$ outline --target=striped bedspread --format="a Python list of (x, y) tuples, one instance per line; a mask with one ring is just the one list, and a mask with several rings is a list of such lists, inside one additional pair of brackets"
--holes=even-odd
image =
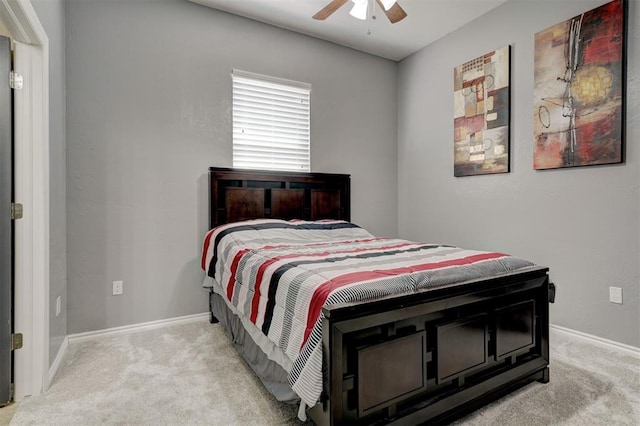
[(502, 253), (473, 251), (445, 245), (427, 244), (396, 239), (378, 238), (354, 224), (342, 221), (286, 221), (271, 219), (260, 219), (220, 226), (210, 231), (204, 241), (202, 265), (207, 274), (218, 282), (231, 305), (253, 324), (291, 360), (290, 383), (293, 389), (309, 407), (315, 405), (322, 391), (322, 307), (326, 304), (360, 301), (506, 273), (534, 264)]

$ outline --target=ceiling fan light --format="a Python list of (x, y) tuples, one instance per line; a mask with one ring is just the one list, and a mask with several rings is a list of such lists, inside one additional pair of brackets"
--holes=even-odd
[(367, 5), (368, 5), (367, 1), (359, 1), (353, 0), (354, 4), (354, 5), (350, 12), (350, 15), (358, 19), (362, 20), (366, 20), (367, 18)]
[(387, 11), (396, 3), (396, 0), (380, 0), (386, 12)]

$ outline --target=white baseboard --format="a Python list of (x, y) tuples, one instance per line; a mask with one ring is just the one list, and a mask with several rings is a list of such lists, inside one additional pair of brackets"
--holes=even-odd
[[(112, 328), (69, 335), (65, 338), (49, 371), (49, 383), (51, 383), (66, 353), (69, 344), (96, 339), (103, 337), (127, 334), (193, 322), (208, 321), (209, 317), (209, 312), (204, 313), (148, 322)], [(557, 325), (551, 324), (549, 328), (560, 333), (566, 334), (610, 349), (621, 351), (640, 358), (640, 348), (606, 339)]]
[(209, 313), (205, 313), (197, 314), (142, 323), (123, 326), (106, 329), (74, 334), (68, 336), (68, 343), (71, 344), (79, 342), (91, 340), (108, 336), (122, 335), (171, 326), (193, 322), (208, 321)]
[(48, 389), (52, 382), (66, 354), (68, 348), (69, 342), (69, 338), (70, 337), (66, 336), (63, 341), (53, 362), (49, 370), (49, 374), (48, 383), (46, 387)]
[(610, 340), (586, 333), (563, 327), (557, 325), (551, 324), (549, 328), (558, 332), (572, 336), (606, 348), (621, 351), (627, 354), (640, 358), (640, 348), (633, 346)]

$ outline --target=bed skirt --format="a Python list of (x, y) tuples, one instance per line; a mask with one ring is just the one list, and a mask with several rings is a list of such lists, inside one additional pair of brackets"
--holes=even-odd
[(213, 311), (216, 317), (222, 325), (232, 340), (235, 347), (238, 352), (270, 393), (279, 401), (289, 403), (298, 403), (300, 399), (291, 388), (287, 379), (287, 372), (279, 365), (268, 357), (253, 340), (242, 324), (239, 318), (230, 310), (222, 297), (218, 294), (214, 292), (210, 292), (210, 300)]

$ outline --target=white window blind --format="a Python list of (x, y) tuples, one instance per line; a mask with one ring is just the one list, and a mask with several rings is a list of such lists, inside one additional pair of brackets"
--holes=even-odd
[(307, 84), (270, 77), (237, 70), (233, 70), (233, 167), (240, 168), (294, 171), (310, 171), (310, 96), (311, 86)]

